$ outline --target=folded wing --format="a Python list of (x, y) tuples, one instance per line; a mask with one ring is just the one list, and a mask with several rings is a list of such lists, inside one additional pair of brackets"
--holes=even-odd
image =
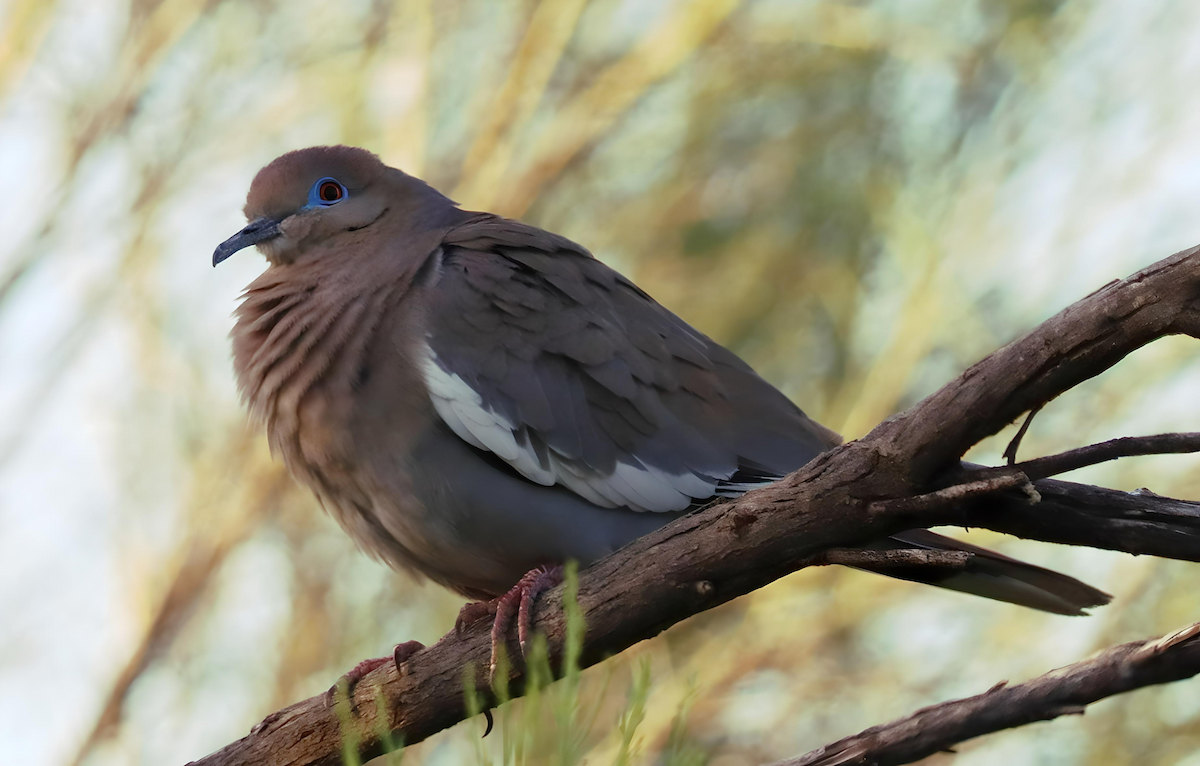
[(514, 221), (482, 215), (450, 233), (429, 266), (430, 315), (423, 362), (428, 389), (439, 417), (464, 441), (496, 458), (533, 483), (564, 486), (596, 505), (647, 511), (679, 511), (717, 495), (737, 494), (791, 472), (839, 441), (837, 436), (813, 421), (735, 356), (655, 302), (640, 289), (569, 240)]

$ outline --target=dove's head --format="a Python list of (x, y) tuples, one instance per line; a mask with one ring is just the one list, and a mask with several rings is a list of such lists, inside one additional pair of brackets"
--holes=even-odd
[(419, 180), (383, 164), (377, 156), (363, 149), (344, 146), (323, 146), (298, 150), (282, 155), (260, 170), (251, 184), (244, 210), (249, 225), (217, 247), (213, 255), (214, 266), (240, 250), (255, 245), (273, 264), (288, 263), (336, 250), (340, 240), (388, 221), (419, 226), (422, 218), (439, 218), (438, 210), (455, 210), (453, 203)]

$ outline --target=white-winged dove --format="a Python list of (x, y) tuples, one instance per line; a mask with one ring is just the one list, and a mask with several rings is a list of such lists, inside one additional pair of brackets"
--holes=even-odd
[[(684, 322), (577, 244), (550, 232), (490, 214), (464, 211), (438, 191), (360, 149), (335, 145), (286, 153), (259, 171), (251, 186), (244, 211), (250, 224), (215, 249), (213, 265), (254, 244), (270, 265), (246, 290), (232, 335), (238, 384), (255, 418), (265, 423), (270, 446), (364, 550), (396, 567), (421, 573), (473, 599), (498, 598), (494, 636), (500, 641), (518, 603), (523, 640), (530, 603), (568, 558), (586, 565), (717, 496), (731, 496), (786, 475), (840, 441), (730, 352)], [(965, 570), (947, 578), (909, 572), (911, 578), (1055, 613), (1073, 614), (1108, 601), (1108, 595), (1070, 577), (920, 530), (878, 543), (883, 547), (918, 547), (975, 552)]]

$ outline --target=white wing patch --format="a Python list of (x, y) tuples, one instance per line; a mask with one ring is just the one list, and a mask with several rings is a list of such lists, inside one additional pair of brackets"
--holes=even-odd
[(603, 474), (564, 456), (549, 447), (541, 457), (531, 444), (526, 427), (513, 425), (502, 415), (484, 406), (481, 395), (459, 376), (446, 370), (439, 364), (433, 351), (426, 345), (423, 369), (426, 383), (435, 410), (444, 423), (458, 436), (473, 446), (493, 453), (531, 481), (546, 486), (560, 484), (592, 503), (604, 507), (626, 507), (639, 511), (673, 511), (685, 509), (697, 499), (704, 499), (717, 494), (720, 476), (710, 480), (694, 474), (674, 475), (644, 464), (630, 456), (631, 463), (618, 461), (612, 474)]

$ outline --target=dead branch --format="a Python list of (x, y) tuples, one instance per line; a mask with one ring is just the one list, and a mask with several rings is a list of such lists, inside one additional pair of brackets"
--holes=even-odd
[(943, 510), (948, 520), (940, 523), (967, 528), (984, 528), (1032, 540), (1082, 546), (1189, 561), (1200, 561), (1200, 503), (1164, 497), (1142, 490), (1133, 493), (1051, 479), (1044, 479), (1032, 483), (1041, 499), (1037, 504), (1030, 504), (1025, 494), (1017, 493), (981, 497), (962, 507)]
[(1131, 642), (1107, 650), (1095, 657), (1050, 672), (1022, 684), (1010, 686), (1002, 682), (985, 693), (924, 708), (907, 717), (869, 729), (796, 758), (779, 762), (776, 766), (893, 766), (911, 763), (978, 736), (1070, 714), (1084, 714), (1086, 706), (1101, 699), (1140, 688), (1184, 679), (1200, 674), (1200, 622), (1158, 639)]
[(1156, 454), (1175, 454), (1194, 453), (1200, 451), (1200, 433), (1173, 433), (1141, 437), (1124, 437), (1054, 455), (1023, 462), (1014, 466), (1032, 479), (1046, 478), (1081, 468), (1125, 457)]
[[(853, 548), (906, 529), (951, 524), (984, 527), (1031, 538), (1200, 561), (1200, 505), (1049, 480), (1034, 482), (1042, 501), (1034, 506), (1018, 488), (915, 508), (872, 504), (939, 490), (937, 478), (955, 470), (967, 449), (1019, 417), (1116, 364), (1126, 355), (1166, 334), (1200, 334), (1200, 247), (1177, 254), (1085, 298), (977, 364), (908, 411), (886, 420), (864, 438), (835, 448), (779, 482), (732, 501), (707, 507), (636, 541), (581, 573), (578, 600), (589, 626), (581, 663), (589, 666), (692, 615), (752, 591), (806, 565), (833, 548)], [(206, 766), (242, 764), (328, 765), (340, 763), (344, 741), (351, 741), (364, 759), (381, 753), (384, 733), (411, 745), (463, 719), (463, 668), (473, 668), (476, 687), (485, 688), (490, 649), (488, 627), (480, 621), (459, 635), (450, 634), (410, 659), (402, 677), (391, 664), (371, 672), (354, 690), (355, 717), (342, 724), (322, 696), (304, 700), (269, 717), (246, 737), (197, 762)], [(553, 654), (563, 643), (562, 587), (543, 595), (534, 625), (548, 637)], [(520, 683), (520, 667), (511, 670), (512, 681)]]
[(835, 548), (827, 551), (809, 562), (806, 566), (837, 565), (876, 569), (885, 569), (889, 567), (902, 568), (916, 566), (952, 569), (962, 569), (974, 554), (966, 551), (952, 550), (910, 549), (874, 550), (864, 549), (840, 549)]
[(872, 513), (884, 514), (891, 513), (896, 514), (926, 512), (947, 506), (962, 505), (965, 501), (978, 496), (991, 494), (1008, 489), (1021, 489), (1028, 497), (1030, 502), (1036, 502), (1040, 499), (1028, 476), (1018, 468), (1001, 468), (967, 473), (968, 477), (976, 477), (929, 493), (872, 502), (867, 509)]
[(1034, 419), (1040, 410), (1040, 408), (1036, 408), (1029, 411), (1017, 433), (1010, 442), (1002, 454), (1006, 461), (1007, 465), (1011, 466), (1015, 464), (1017, 455), (1021, 442), (1028, 431)]

